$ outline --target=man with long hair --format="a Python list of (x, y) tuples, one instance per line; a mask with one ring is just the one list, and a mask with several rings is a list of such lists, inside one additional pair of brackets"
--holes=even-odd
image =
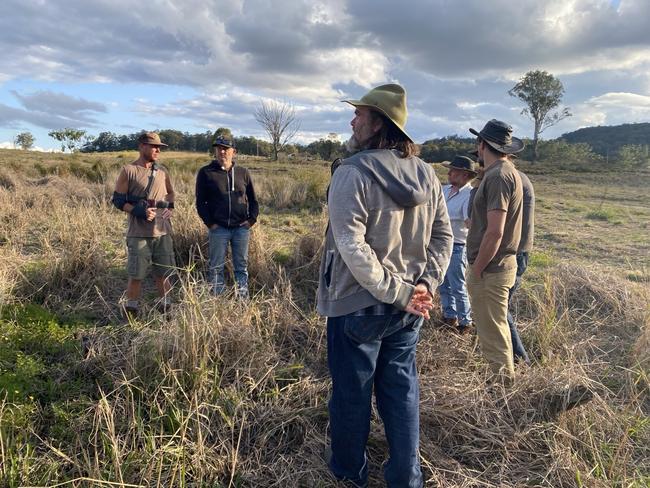
[(328, 363), (332, 381), (332, 395), (329, 403), (331, 446), (329, 466), (335, 477), (361, 487), (367, 486), (368, 473), (366, 445), (370, 428), (372, 393), (374, 387), (378, 410), (382, 418), (389, 446), (389, 460), (385, 463), (384, 473), (388, 486), (421, 487), (423, 483), (419, 460), (419, 389), (415, 359), (420, 326), (433, 306), (432, 294), (443, 279), (451, 254), (453, 237), (440, 184), (431, 166), (417, 157), (417, 148), (404, 129), (407, 115), (405, 90), (398, 84), (386, 84), (373, 89), (359, 100), (346, 100), (356, 108), (351, 124), (353, 133), (347, 147), (356, 153), (341, 162), (333, 174), (328, 194), (329, 223), (321, 262), (318, 295), (318, 312), (327, 317)]

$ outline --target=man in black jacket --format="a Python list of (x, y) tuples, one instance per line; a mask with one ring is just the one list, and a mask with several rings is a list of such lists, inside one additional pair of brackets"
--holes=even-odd
[(214, 289), (215, 294), (219, 295), (225, 291), (224, 272), (225, 260), (228, 244), (231, 246), (233, 265), (238, 295), (242, 298), (248, 298), (248, 276), (247, 265), (250, 228), (257, 220), (259, 209), (251, 177), (247, 169), (235, 165), (233, 159), (237, 152), (232, 137), (222, 136), (217, 138), (213, 144), (215, 151), (215, 159), (198, 171), (196, 182), (196, 206), (199, 215), (209, 230), (209, 263), (208, 278)]

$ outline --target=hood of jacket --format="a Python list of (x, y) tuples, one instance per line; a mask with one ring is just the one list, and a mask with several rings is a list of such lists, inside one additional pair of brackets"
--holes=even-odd
[(402, 207), (414, 207), (424, 203), (430, 199), (434, 184), (433, 169), (418, 157), (400, 158), (395, 150), (377, 149), (362, 151), (343, 161), (342, 165), (353, 165), (368, 176), (372, 177), (393, 200)]

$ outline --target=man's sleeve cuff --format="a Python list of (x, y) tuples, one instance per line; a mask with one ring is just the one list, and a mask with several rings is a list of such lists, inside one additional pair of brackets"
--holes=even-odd
[(393, 304), (395, 307), (401, 310), (404, 310), (408, 304), (414, 292), (415, 288), (414, 286), (406, 283), (402, 283), (402, 285), (399, 289), (395, 300)]
[(417, 284), (424, 284), (427, 288), (427, 289), (432, 296), (434, 295), (435, 289), (432, 285), (432, 280), (428, 278), (422, 277), (418, 280)]

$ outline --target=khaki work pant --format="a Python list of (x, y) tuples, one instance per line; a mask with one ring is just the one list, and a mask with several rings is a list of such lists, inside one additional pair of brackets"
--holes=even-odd
[(467, 269), (466, 282), (479, 341), (484, 356), (488, 362), (493, 373), (499, 375), (504, 375), (510, 380), (514, 379), (514, 367), (512, 341), (507, 318), (509, 290), (514, 284), (516, 276), (516, 268), (502, 272), (492, 273), (483, 272), (481, 278), (476, 278), (472, 273), (473, 268), (471, 264)]

